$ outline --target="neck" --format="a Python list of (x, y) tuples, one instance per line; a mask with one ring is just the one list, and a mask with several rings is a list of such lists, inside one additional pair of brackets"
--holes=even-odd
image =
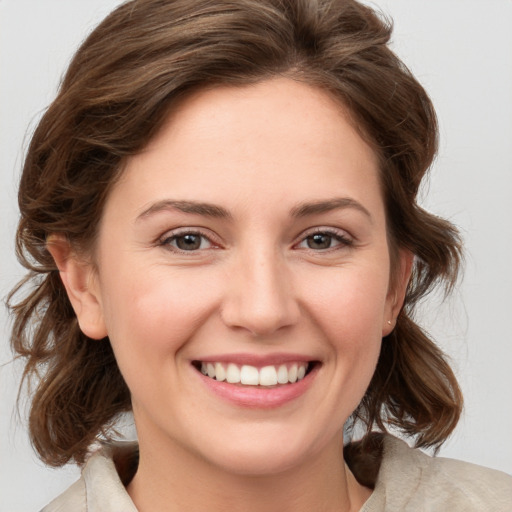
[(357, 512), (372, 492), (358, 484), (344, 463), (342, 455), (342, 439), (336, 440), (322, 453), (295, 467), (276, 473), (261, 475), (251, 475), (235, 473), (219, 468), (176, 445), (168, 446), (167, 450), (155, 449), (155, 443), (147, 443), (140, 439), (140, 461), (137, 473), (128, 487), (129, 494), (140, 512), (154, 511), (165, 512), (175, 512), (185, 510), (192, 512), (208, 510), (214, 512), (232, 509), (244, 512), (299, 512), (315, 510), (320, 512)]

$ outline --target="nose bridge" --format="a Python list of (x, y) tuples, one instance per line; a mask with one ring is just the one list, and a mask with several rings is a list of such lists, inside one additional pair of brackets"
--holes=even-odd
[(231, 326), (245, 329), (256, 335), (270, 334), (284, 327), (293, 325), (297, 321), (299, 314), (299, 307), (294, 294), (290, 273), (283, 256), (273, 247), (260, 245), (256, 247), (252, 244), (238, 255), (235, 269), (229, 279), (230, 283), (223, 310), (224, 321)]

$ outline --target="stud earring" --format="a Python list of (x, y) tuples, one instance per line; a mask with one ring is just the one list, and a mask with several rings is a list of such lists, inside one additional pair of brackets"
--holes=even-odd
[(387, 322), (389, 325), (393, 325), (392, 321), (391, 320), (387, 320)]

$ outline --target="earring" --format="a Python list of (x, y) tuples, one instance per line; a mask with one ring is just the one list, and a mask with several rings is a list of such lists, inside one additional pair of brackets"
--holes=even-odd
[(389, 325), (393, 325), (393, 322), (391, 320), (387, 320), (387, 322)]

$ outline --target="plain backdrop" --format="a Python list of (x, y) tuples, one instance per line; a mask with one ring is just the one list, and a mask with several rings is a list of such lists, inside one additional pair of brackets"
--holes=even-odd
[[(430, 210), (448, 218), (460, 227), (466, 242), (466, 277), (448, 302), (433, 301), (421, 313), (422, 322), (451, 357), (466, 398), (465, 414), (455, 434), (443, 448), (441, 454), (493, 467), (512, 473), (512, 370), (512, 56), (512, 0), (377, 0), (376, 4), (395, 21), (393, 46), (429, 92), (438, 111), (441, 134), (440, 152), (422, 196), (423, 205)], [(116, 0), (0, 0), (0, 294), (2, 298), (23, 274), (14, 257), (14, 235), (17, 221), (16, 185), (30, 133), (42, 112), (54, 96), (64, 69), (74, 51), (86, 35), (120, 1)], [(23, 408), (18, 418), (15, 403), (21, 368), (13, 362), (8, 345), (9, 318), (3, 307), (0, 316), (0, 512), (37, 511), (78, 477), (77, 468), (47, 469), (33, 454), (28, 440)]]

